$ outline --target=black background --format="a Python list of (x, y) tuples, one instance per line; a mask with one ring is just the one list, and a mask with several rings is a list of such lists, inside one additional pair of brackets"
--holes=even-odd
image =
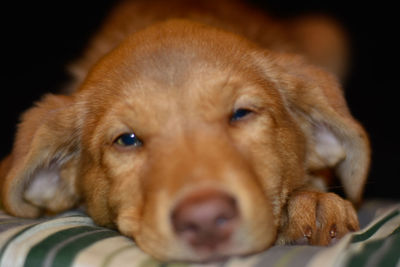
[[(352, 65), (349, 77), (345, 84), (346, 96), (352, 113), (365, 127), (370, 134), (373, 151), (372, 165), (366, 191), (367, 198), (393, 198), (400, 199), (398, 181), (400, 177), (400, 132), (398, 126), (400, 105), (397, 94), (399, 87), (399, 50), (398, 7), (383, 1), (360, 1), (359, 5), (352, 1), (343, 2), (332, 0), (318, 1), (256, 0), (250, 1), (274, 14), (288, 16), (316, 12), (322, 12), (336, 18), (346, 29), (350, 37), (352, 52)], [(65, 66), (80, 54), (90, 36), (99, 25), (114, 1), (110, 0), (65, 1), (59, 0), (48, 3), (37, 1), (4, 1), (0, 4), (1, 20), (0, 36), (1, 82), (0, 112), (1, 128), (0, 157), (4, 156), (10, 151), (17, 122), (22, 111), (28, 108), (46, 92), (56, 93), (67, 81), (68, 77)]]

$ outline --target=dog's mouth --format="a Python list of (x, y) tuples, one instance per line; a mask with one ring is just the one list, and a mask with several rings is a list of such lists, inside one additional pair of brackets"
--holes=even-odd
[(154, 216), (150, 222), (142, 226), (136, 240), (139, 246), (145, 251), (161, 261), (178, 261), (202, 263), (207, 262), (220, 262), (234, 256), (244, 256), (264, 250), (271, 246), (275, 236), (276, 227), (271, 223), (270, 216), (263, 210), (256, 212), (254, 202), (243, 205), (244, 200), (224, 190), (207, 188), (190, 192), (177, 200), (171, 209), (151, 209), (153, 215), (159, 213), (168, 214), (169, 224), (159, 223), (168, 215), (160, 215), (156, 221)]

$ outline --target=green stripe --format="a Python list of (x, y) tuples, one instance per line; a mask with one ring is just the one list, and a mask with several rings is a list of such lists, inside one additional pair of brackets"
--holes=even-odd
[(394, 240), (390, 248), (386, 253), (385, 255), (379, 263), (378, 266), (386, 266), (384, 267), (391, 266), (397, 266), (395, 265), (399, 262), (400, 256), (400, 227), (396, 229), (396, 231), (389, 237)]
[(1, 261), (5, 251), (12, 242), (21, 235), (26, 232), (38, 225), (40, 223), (35, 223), (37, 224), (29, 225), (25, 228), (18, 232), (8, 239), (6, 243), (3, 246), (0, 251), (0, 263)]
[(400, 214), (400, 211), (396, 210), (397, 211), (394, 211), (378, 222), (365, 232), (360, 234), (357, 234), (352, 237), (351, 243), (355, 243), (364, 241), (368, 239), (379, 230), (381, 226), (382, 226), (390, 220)]
[(162, 263), (158, 266), (163, 267), (187, 267), (188, 265), (189, 264), (181, 263)]
[(383, 239), (372, 241), (366, 244), (363, 249), (356, 254), (351, 257), (349, 261), (347, 266), (352, 267), (365, 266), (368, 261), (373, 259), (375, 253), (383, 253), (378, 250), (385, 245), (384, 244), (388, 242), (392, 243), (388, 251), (383, 251), (384, 253), (380, 256), (382, 259), (381, 263), (376, 266), (384, 266), (386, 267), (395, 266), (400, 256), (400, 232), (396, 231), (396, 233), (390, 236)]
[(399, 233), (400, 233), (400, 226), (394, 230), (390, 236), (395, 235)]
[(120, 235), (117, 232), (109, 230), (104, 230), (104, 232), (97, 232), (74, 241), (69, 244), (59, 251), (54, 260), (52, 266), (57, 267), (64, 267), (71, 266), (75, 258), (83, 249), (88, 247), (98, 241), (108, 238), (118, 236)]
[(63, 240), (64, 240), (78, 234), (89, 231), (93, 231), (93, 227), (85, 226), (81, 226), (59, 231), (49, 236), (31, 248), (26, 258), (24, 267), (34, 267), (42, 265), (46, 255), (52, 248)]
[[(33, 267), (42, 266), (49, 252), (58, 244), (66, 240), (83, 233), (98, 231), (98, 230), (104, 228), (97, 227), (83, 226), (79, 226), (57, 232), (49, 236), (31, 248), (26, 258), (24, 267)], [(81, 249), (91, 244), (96, 241), (107, 237), (112, 236), (119, 235), (113, 231), (106, 231), (108, 232), (94, 234), (93, 236), (86, 236), (83, 240), (79, 239), (67, 245), (58, 252), (54, 260), (54, 264), (58, 264), (55, 266), (63, 266), (56, 261), (60, 256), (61, 252), (67, 252), (68, 257), (74, 257), (77, 253)], [(71, 250), (70, 246), (72, 243), (74, 247)], [(70, 265), (63, 265), (68, 266)]]
[(378, 240), (380, 241), (376, 241), (366, 244), (362, 251), (359, 252), (351, 257), (349, 261), (347, 266), (351, 267), (355, 266), (353, 267), (365, 266), (370, 256), (382, 246), (384, 242), (384, 240)]
[(142, 262), (139, 266), (140, 267), (187, 267), (190, 265), (186, 263), (164, 263), (157, 260), (149, 257), (150, 258)]

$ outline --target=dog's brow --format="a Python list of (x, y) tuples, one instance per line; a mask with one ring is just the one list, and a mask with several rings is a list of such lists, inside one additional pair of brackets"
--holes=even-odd
[(230, 68), (230, 69), (227, 75), (226, 79), (221, 88), (222, 90), (225, 89), (226, 86), (230, 83), (232, 75), (233, 69), (234, 68)]

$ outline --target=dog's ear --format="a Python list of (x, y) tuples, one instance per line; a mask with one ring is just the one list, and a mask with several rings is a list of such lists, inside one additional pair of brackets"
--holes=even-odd
[(309, 172), (332, 167), (340, 180), (347, 196), (353, 203), (358, 203), (361, 199), (363, 189), (368, 173), (370, 158), (370, 148), (368, 136), (360, 124), (351, 115), (344, 98), (344, 94), (335, 77), (323, 70), (305, 63), (304, 59), (293, 55), (282, 54), (277, 56), (267, 55), (269, 64), (275, 65), (275, 67), (268, 66), (270, 70), (277, 68), (279, 70), (268, 72), (281, 94), (285, 105), (305, 135), (307, 142), (307, 167)]
[(38, 217), (43, 211), (58, 212), (70, 208), (76, 204), (78, 197), (75, 185), (76, 171), (79, 154), (79, 118), (76, 114), (76, 107), (72, 96), (62, 96), (48, 95), (34, 107), (24, 113), (16, 135), (14, 146), (11, 154), (1, 162), (0, 171), (2, 204), (7, 211), (14, 215), (24, 217)]

